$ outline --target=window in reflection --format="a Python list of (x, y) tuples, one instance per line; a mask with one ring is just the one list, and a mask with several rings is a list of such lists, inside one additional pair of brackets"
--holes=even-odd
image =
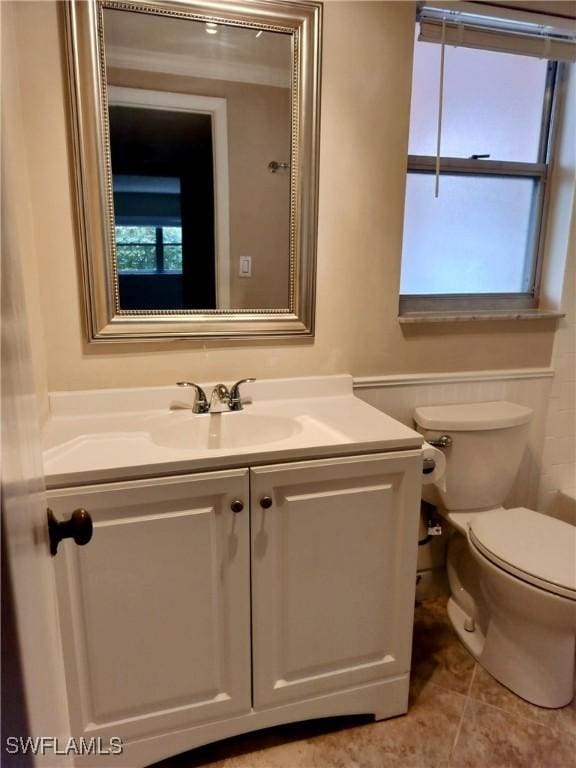
[(118, 270), (122, 273), (182, 273), (182, 232), (181, 227), (165, 227), (117, 226), (116, 231)]

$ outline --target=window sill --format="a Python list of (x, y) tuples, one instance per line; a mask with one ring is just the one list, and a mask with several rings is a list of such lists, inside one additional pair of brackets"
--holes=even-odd
[(399, 324), (432, 323), (461, 322), (495, 320), (554, 320), (564, 317), (564, 313), (551, 310), (524, 309), (520, 310), (486, 310), (460, 311), (421, 311), (407, 312), (398, 316)]

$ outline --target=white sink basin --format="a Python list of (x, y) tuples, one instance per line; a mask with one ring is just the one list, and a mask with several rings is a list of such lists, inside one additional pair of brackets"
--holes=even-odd
[(204, 450), (229, 450), (281, 441), (294, 436), (302, 430), (302, 425), (294, 419), (277, 416), (250, 414), (244, 411), (206, 414), (202, 415), (174, 413), (159, 426), (150, 428), (150, 439), (157, 445), (169, 448)]
[[(176, 386), (171, 387), (55, 393), (50, 396), (51, 416), (43, 435), (45, 477), (49, 488), (203, 471), (385, 451), (421, 449), (422, 436), (353, 396), (352, 377), (344, 376), (266, 380), (245, 385), (244, 396), (253, 402), (246, 402), (242, 411), (217, 414), (193, 414), (190, 409), (174, 409), (182, 400), (182, 391)], [(203, 386), (208, 393), (214, 385), (210, 383)]]

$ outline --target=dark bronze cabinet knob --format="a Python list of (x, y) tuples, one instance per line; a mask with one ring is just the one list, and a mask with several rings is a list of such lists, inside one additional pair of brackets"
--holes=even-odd
[(85, 509), (78, 509), (73, 512), (69, 520), (59, 522), (49, 508), (47, 511), (51, 555), (56, 555), (59, 542), (66, 538), (72, 538), (77, 545), (85, 545), (91, 540), (93, 531), (93, 523), (90, 515)]
[(243, 511), (244, 507), (243, 503), (242, 501), (237, 499), (238, 500), (234, 500), (231, 504), (231, 511), (235, 513), (239, 513)]
[(269, 509), (272, 505), (273, 501), (271, 497), (269, 496), (263, 496), (260, 500), (260, 506), (264, 509)]

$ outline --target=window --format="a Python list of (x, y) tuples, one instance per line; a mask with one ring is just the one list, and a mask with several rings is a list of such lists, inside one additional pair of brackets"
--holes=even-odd
[(115, 247), (119, 274), (183, 274), (181, 196), (180, 179), (172, 177), (113, 174), (113, 187), (115, 218)]
[(165, 273), (182, 274), (182, 227), (170, 226), (115, 226), (118, 269), (119, 273), (139, 273), (158, 274)]
[(557, 103), (558, 62), (550, 59), (551, 55), (573, 58), (573, 41), (542, 36), (541, 24), (537, 31), (519, 22), (433, 8), (425, 5), (420, 10), (420, 30), (415, 46), (402, 260), (400, 312), (530, 308), (537, 306), (548, 171), (551, 159), (553, 126)]

